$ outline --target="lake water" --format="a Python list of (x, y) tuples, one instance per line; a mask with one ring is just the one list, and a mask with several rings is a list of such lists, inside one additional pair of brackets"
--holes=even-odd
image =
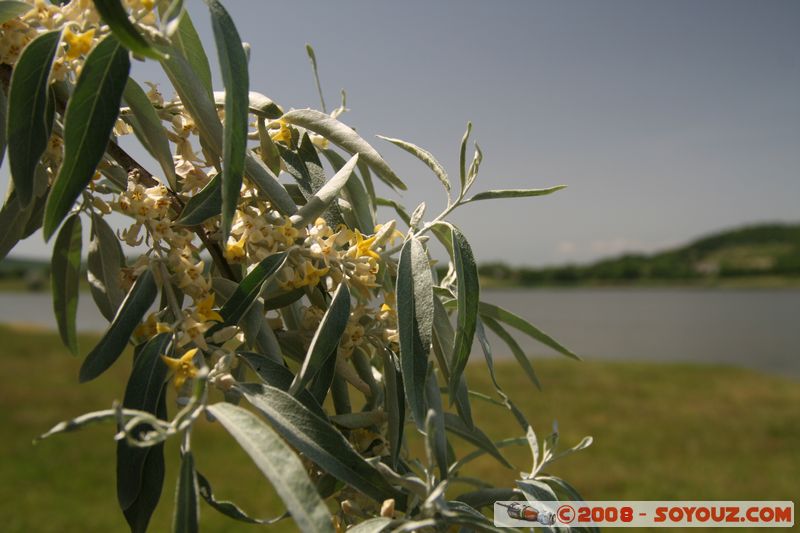
[[(482, 299), (506, 308), (524, 317), (584, 358), (721, 363), (750, 367), (777, 374), (800, 377), (800, 290), (630, 289), (582, 289), (483, 290)], [(0, 294), (0, 322), (26, 323), (55, 328), (50, 295), (45, 293)], [(84, 331), (103, 331), (107, 323), (95, 308), (89, 293), (81, 295), (77, 322)], [(549, 355), (553, 352), (519, 333), (516, 337), (529, 355)], [(504, 344), (495, 339), (492, 344), (498, 357), (507, 353)], [(473, 353), (475, 359), (483, 356)]]

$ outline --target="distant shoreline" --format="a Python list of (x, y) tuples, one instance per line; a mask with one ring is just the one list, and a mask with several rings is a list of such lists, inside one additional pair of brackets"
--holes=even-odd
[(682, 280), (660, 279), (649, 279), (630, 281), (610, 281), (590, 280), (558, 283), (552, 282), (528, 284), (502, 280), (494, 278), (480, 277), (481, 288), (486, 289), (578, 289), (597, 288), (620, 289), (649, 289), (656, 288), (673, 289), (776, 289), (800, 289), (800, 277), (770, 276), (741, 276), (743, 277), (709, 278), (688, 279)]

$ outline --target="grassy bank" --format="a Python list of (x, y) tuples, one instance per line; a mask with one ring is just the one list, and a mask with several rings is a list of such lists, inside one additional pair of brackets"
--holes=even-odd
[[(498, 364), (499, 380), (525, 411), (542, 437), (557, 417), (564, 445), (571, 445), (587, 434), (596, 437), (594, 446), (559, 463), (551, 471), (568, 479), (591, 500), (627, 499), (800, 499), (800, 383), (743, 370), (679, 364), (594, 363), (547, 359), (535, 362), (546, 390), (536, 392), (514, 365)], [(69, 357), (54, 334), (0, 327), (2, 337), (0, 391), (0, 511), (4, 531), (70, 532), (75, 531), (126, 531), (126, 525), (115, 504), (112, 427), (96, 427), (31, 445), (32, 438), (63, 418), (105, 407), (122, 395), (129, 360), (124, 358), (106, 375), (89, 384), (77, 385), (78, 358)], [(210, 479), (219, 498), (233, 498), (252, 513), (270, 517), (281, 510), (268, 484), (254, 471), (248, 458), (218, 428), (204, 422), (194, 437), (198, 468)], [(475, 417), (492, 437), (503, 438), (519, 433), (510, 416), (496, 406), (475, 401)], [(168, 445), (168, 478), (152, 531), (168, 531), (176, 467), (175, 443)], [(469, 474), (509, 486), (517, 474), (488, 460), (476, 462)], [(231, 522), (204, 505), (201, 509), (204, 531), (237, 531), (253, 528)], [(482, 364), (469, 368), (470, 386), (490, 393), (491, 389)], [(506, 449), (510, 461), (524, 471), (530, 465), (527, 449)], [(88, 350), (92, 340), (83, 336), (81, 347)], [(469, 449), (459, 444), (457, 451)]]

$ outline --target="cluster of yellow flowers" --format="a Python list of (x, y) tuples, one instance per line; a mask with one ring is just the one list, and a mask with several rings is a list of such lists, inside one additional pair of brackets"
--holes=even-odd
[[(195, 359), (195, 347), (207, 352), (206, 332), (223, 319), (216, 310), (211, 267), (194, 230), (176, 224), (181, 205), (207, 185), (216, 169), (195, 148), (198, 131), (193, 120), (177, 98), (167, 101), (152, 83), (147, 94), (160, 118), (168, 124), (167, 137), (174, 146), (174, 162), (179, 190), (170, 190), (162, 183), (145, 187), (137, 171), (129, 173), (127, 188), (121, 192), (98, 185), (101, 173), (107, 173), (113, 164), (104, 160), (87, 193), (88, 207), (101, 217), (116, 211), (133, 220), (117, 234), (127, 247), (148, 251), (132, 265), (123, 269), (121, 285), (127, 290), (139, 274), (148, 268), (166, 268), (170, 282), (193, 300), (189, 306), (170, 310), (173, 320), (168, 324), (161, 321), (166, 312), (151, 313), (135, 333), (141, 341), (168, 330), (176, 335), (177, 345), (188, 349), (187, 365)], [(298, 227), (272, 207), (247, 180), (241, 189), (241, 198), (223, 254), (227, 262), (245, 273), (271, 254), (288, 251), (288, 260), (277, 276), (277, 287), (284, 291), (313, 291), (317, 286), (332, 292), (346, 279), (356, 301), (340, 345), (339, 356), (347, 358), (358, 348), (371, 355), (374, 346), (397, 341), (394, 295), (382, 288), (386, 261), (380, 253), (402, 236), (391, 224), (375, 227), (370, 236), (342, 224), (332, 228), (324, 217), (305, 227)], [(74, 0), (60, 7), (43, 0), (28, 0), (32, 7), (25, 15), (1, 25), (0, 62), (13, 65), (26, 45), (43, 32), (62, 28), (63, 37), (54, 62), (51, 81), (75, 81), (87, 54), (109, 32), (90, 0)], [(130, 13), (144, 31), (156, 28), (153, 0), (126, 0)], [(272, 140), (293, 149), (300, 134), (296, 128), (279, 119), (266, 124)], [(296, 304), (302, 328), (313, 333), (325, 311), (309, 300)], [(53, 133), (45, 157), (51, 180), (56, 176), (62, 158), (63, 140)], [(213, 240), (218, 239), (218, 219), (212, 218), (199, 227)], [(124, 110), (113, 132), (118, 137), (132, 132)], [(328, 148), (328, 139), (309, 132), (315, 147)], [(272, 329), (279, 330), (286, 325), (279, 314), (268, 321)], [(226, 337), (237, 337), (234, 347), (245, 341), (238, 328)], [(331, 114), (334, 118), (346, 110), (342, 105)], [(192, 372), (183, 372), (185, 378), (193, 377)]]

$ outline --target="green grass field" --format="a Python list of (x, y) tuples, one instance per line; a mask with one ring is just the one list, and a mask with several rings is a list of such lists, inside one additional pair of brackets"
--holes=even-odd
[[(523, 408), (541, 437), (548, 433), (554, 418), (558, 420), (563, 444), (571, 446), (586, 434), (595, 437), (595, 445), (554, 465), (552, 472), (572, 482), (587, 499), (699, 499), (800, 500), (800, 383), (738, 369), (684, 364), (580, 363), (558, 359), (545, 359), (534, 362), (546, 390), (537, 392), (513, 364), (497, 364), (501, 384)], [(0, 327), (2, 371), (0, 375), (0, 513), (3, 532), (48, 532), (127, 531), (125, 521), (116, 507), (113, 430), (111, 426), (94, 427), (32, 445), (32, 439), (58, 421), (91, 410), (106, 408), (121, 397), (130, 360), (126, 355), (108, 373), (90, 384), (77, 385), (79, 359), (68, 355), (55, 334)], [(219, 498), (233, 499), (254, 514), (266, 517), (282, 511), (272, 491), (230, 437), (204, 421), (193, 438), (198, 468), (210, 479)], [(475, 419), (494, 438), (517, 436), (519, 432), (510, 415), (499, 407), (475, 400)], [(166, 487), (151, 530), (168, 531), (178, 453), (174, 442), (167, 446), (168, 468)], [(517, 474), (488, 459), (475, 462), (465, 473), (510, 487)], [(202, 503), (201, 516), (204, 531), (243, 531), (257, 528), (233, 522)], [(469, 368), (470, 387), (489, 393), (492, 389), (483, 365), (475, 353), (475, 364)], [(522, 470), (530, 468), (527, 448), (506, 448), (508, 459)], [(81, 337), (83, 351), (91, 347), (92, 338)], [(457, 453), (468, 449), (467, 445), (457, 445)], [(279, 530), (293, 530), (288, 523)]]

